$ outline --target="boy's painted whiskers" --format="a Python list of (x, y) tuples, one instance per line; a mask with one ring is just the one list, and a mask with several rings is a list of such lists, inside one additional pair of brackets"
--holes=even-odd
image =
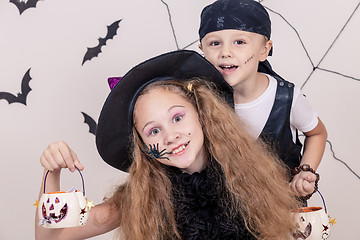
[(168, 157), (164, 157), (165, 154), (169, 154), (169, 152), (163, 152), (167, 149), (163, 149), (162, 151), (159, 151), (159, 143), (155, 144), (157, 145), (153, 144), (154, 145), (149, 144), (149, 148), (146, 144), (146, 149), (141, 149), (146, 155), (148, 158), (155, 159), (165, 159), (169, 160), (169, 158)]

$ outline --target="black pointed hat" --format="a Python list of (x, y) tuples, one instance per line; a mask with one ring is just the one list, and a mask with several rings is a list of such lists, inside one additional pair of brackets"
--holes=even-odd
[(145, 61), (134, 67), (118, 82), (108, 96), (103, 106), (98, 122), (96, 134), (96, 143), (98, 151), (103, 160), (110, 165), (123, 171), (127, 171), (132, 162), (130, 154), (130, 141), (129, 137), (132, 135), (133, 121), (133, 110), (137, 98), (144, 88), (151, 83), (162, 80), (187, 80), (194, 77), (197, 77), (205, 79), (216, 84), (217, 88), (229, 104), (233, 105), (233, 91), (231, 87), (213, 65), (195, 51), (185, 50), (180, 50), (160, 55)]

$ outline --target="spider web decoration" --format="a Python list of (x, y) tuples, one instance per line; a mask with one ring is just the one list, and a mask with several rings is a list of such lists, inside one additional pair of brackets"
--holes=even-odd
[[(268, 7), (264, 6), (270, 14), (274, 14), (280, 17), (295, 33), (312, 67), (312, 70), (308, 76), (304, 81), (301, 87), (302, 90), (306, 85), (313, 75), (316, 70), (323, 71), (338, 75), (345, 78), (351, 79), (356, 81), (360, 81), (360, 78), (352, 76), (332, 70), (320, 67), (320, 65), (326, 57), (337, 41), (355, 14), (358, 10), (360, 5), (360, 0), (347, 20), (344, 24), (340, 31), (336, 36), (317, 64), (315, 64), (310, 55), (299, 33), (296, 29), (283, 15)], [(199, 39), (197, 39), (180, 49), (178, 42), (176, 32), (173, 23), (172, 19), (172, 15), (168, 4), (164, 0), (160, 0), (166, 7), (169, 18), (169, 22), (177, 48), (177, 50), (182, 49), (186, 49), (194, 44), (199, 42)], [(359, 179), (360, 179), (359, 175), (352, 169), (350, 167), (346, 162), (337, 158), (333, 148), (333, 144), (328, 139), (327, 142), (330, 146), (331, 151), (334, 159), (345, 165), (346, 168)], [(267, 0), (258, 1), (262, 3)]]
[(329, 144), (330, 148), (331, 151), (334, 159), (340, 162), (346, 166), (352, 174), (354, 174), (359, 180), (360, 178), (360, 177), (355, 171), (351, 169), (347, 163), (337, 157), (334, 150), (333, 151), (333, 146), (331, 142), (328, 139), (327, 142)]
[(171, 14), (169, 6), (165, 1), (161, 0), (160, 0), (166, 7), (169, 18), (169, 22), (173, 35), (174, 39), (177, 49), (178, 50), (182, 50), (186, 49), (191, 46), (198, 42), (199, 40), (197, 39), (190, 43), (185, 46), (186, 47), (180, 48), (179, 46), (175, 30), (172, 20), (172, 14)]
[[(317, 69), (320, 70), (332, 73), (348, 78), (355, 80), (360, 81), (360, 78), (358, 78), (347, 75), (331, 70), (319, 67), (319, 66), (325, 58), (338, 39), (339, 37), (343, 32), (343, 31), (350, 21), (354, 15), (354, 13), (358, 10), (360, 3), (360, 2), (359, 2), (348, 19), (327, 50), (318, 63), (315, 65), (309, 53), (306, 48), (304, 43), (302, 40), (300, 35), (293, 25), (288, 21), (279, 13), (265, 6), (266, 9), (271, 12), (279, 16), (293, 29), (297, 36), (313, 68), (313, 69), (302, 85), (301, 88), (302, 89), (310, 79), (313, 74)], [(265, 1), (266, 0), (262, 0), (261, 2)]]
[[(360, 176), (344, 161), (338, 158), (336, 155), (335, 151), (334, 151), (332, 142), (329, 140), (325, 141), (328, 143), (330, 150), (334, 159), (341, 163), (355, 176), (360, 180)], [(304, 138), (305, 136), (303, 134), (299, 134), (299, 138), (300, 137)]]

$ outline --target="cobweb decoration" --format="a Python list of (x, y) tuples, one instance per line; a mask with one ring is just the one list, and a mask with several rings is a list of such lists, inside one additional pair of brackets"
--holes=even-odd
[[(264, 6), (268, 11), (280, 17), (295, 33), (307, 57), (310, 62), (313, 69), (309, 75), (305, 80), (301, 87), (301, 90), (306, 85), (315, 71), (318, 70), (324, 71), (357, 81), (360, 81), (360, 78), (355, 77), (332, 70), (319, 67), (343, 32), (343, 31), (349, 23), (357, 10), (358, 10), (360, 5), (360, 0), (339, 32), (317, 64), (314, 63), (299, 33), (293, 25), (281, 14), (273, 10), (268, 7)], [(171, 12), (169, 6), (164, 0), (160, 0), (166, 7), (168, 14), (169, 18), (169, 22), (171, 27), (175, 43), (176, 43), (177, 50), (184, 49), (188, 48), (199, 41), (199, 38), (180, 49), (177, 39), (175, 29), (173, 25)], [(334, 159), (338, 161), (344, 165), (347, 169), (359, 179), (360, 179), (360, 176), (353, 170), (350, 167), (346, 162), (338, 158), (335, 153), (333, 148), (333, 144), (328, 140), (327, 140)], [(260, 3), (266, 0), (259, 0)], [(299, 136), (304, 136), (303, 134)]]
[(174, 39), (177, 49), (178, 50), (182, 50), (186, 49), (199, 41), (199, 39), (197, 39), (189, 44), (182, 48), (180, 48), (177, 40), (176, 34), (172, 21), (172, 16), (168, 5), (165, 1), (161, 0), (162, 3), (166, 6), (169, 17), (169, 21), (172, 31)]
[(168, 5), (165, 1), (161, 0), (162, 3), (166, 6), (169, 18), (169, 22), (172, 30), (173, 35), (177, 49), (178, 51), (179, 49), (179, 47), (175, 31), (172, 21), (172, 16), (170, 12), (169, 6)]
[[(360, 81), (360, 78), (353, 77), (348, 75), (344, 74), (331, 70), (319, 67), (319, 66), (325, 58), (338, 39), (339, 37), (343, 32), (343, 31), (350, 21), (358, 9), (360, 5), (360, 2), (359, 2), (348, 19), (327, 50), (318, 63), (315, 65), (310, 56), (306, 48), (304, 43), (301, 38), (300, 35), (293, 25), (287, 20), (279, 13), (265, 6), (264, 7), (269, 11), (279, 16), (280, 17), (293, 29), (297, 36), (305, 52), (307, 57), (311, 64), (313, 68), (313, 69), (303, 84), (302, 83), (301, 89), (304, 89), (303, 88), (317, 69), (320, 70), (335, 74), (358, 81)], [(263, 2), (264, 0), (260, 1), (258, 2)]]
[[(330, 140), (326, 140), (326, 141), (329, 145), (330, 150), (332, 154), (333, 158), (341, 163), (354, 175), (360, 180), (360, 178), (359, 174), (356, 173), (346, 162), (342, 160), (337, 157), (335, 152), (333, 146), (332, 142)], [(303, 134), (299, 134), (299, 138), (300, 137), (304, 138), (305, 136)]]
[(337, 157), (336, 158), (335, 152), (334, 152), (332, 143), (328, 140), (327, 141), (328, 145), (329, 143), (330, 149), (331, 151), (334, 159), (340, 162), (346, 166), (350, 172), (354, 174), (359, 180), (360, 178), (360, 177), (355, 171), (351, 169), (349, 165), (345, 162)]

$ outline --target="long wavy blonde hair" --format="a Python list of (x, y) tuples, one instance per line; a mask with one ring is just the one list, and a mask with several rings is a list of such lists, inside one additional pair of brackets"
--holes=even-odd
[[(295, 226), (290, 210), (299, 206), (294, 195), (290, 190), (288, 181), (286, 168), (267, 147), (264, 143), (255, 140), (245, 131), (239, 118), (231, 107), (217, 94), (216, 89), (207, 82), (199, 79), (192, 79), (187, 81), (170, 81), (156, 82), (149, 85), (141, 94), (145, 94), (150, 90), (156, 88), (163, 88), (182, 96), (190, 102), (197, 108), (200, 122), (203, 129), (206, 149), (209, 155), (218, 163), (224, 176), (225, 186), (229, 196), (230, 206), (229, 212), (236, 216), (241, 216), (244, 220), (246, 228), (258, 239), (272, 238), (279, 239), (286, 239)], [(133, 147), (133, 162), (130, 168), (127, 181), (120, 186), (108, 201), (114, 204), (119, 212), (120, 218), (119, 233), (125, 239), (143, 240), (148, 239), (182, 239), (176, 227), (174, 208), (172, 201), (172, 185), (166, 173), (166, 167), (157, 161), (146, 158), (141, 149), (144, 144), (134, 128), (131, 140)]]

